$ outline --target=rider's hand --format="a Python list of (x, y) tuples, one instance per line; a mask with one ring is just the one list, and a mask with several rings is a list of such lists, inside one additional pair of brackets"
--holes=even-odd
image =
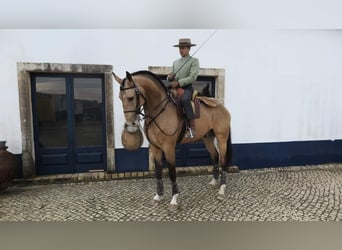
[(171, 73), (167, 76), (167, 80), (170, 82), (174, 81), (175, 79), (175, 74)]
[(171, 84), (172, 89), (173, 88), (176, 88), (180, 86), (178, 81), (173, 81)]

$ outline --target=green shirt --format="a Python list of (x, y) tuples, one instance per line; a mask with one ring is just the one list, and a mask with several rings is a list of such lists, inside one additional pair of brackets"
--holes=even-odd
[[(196, 80), (199, 72), (199, 62), (197, 58), (191, 57), (190, 58), (190, 55), (186, 57), (182, 57), (177, 60), (173, 62), (172, 71), (173, 72), (177, 72), (175, 78), (179, 83), (181, 87), (191, 84)], [(177, 70), (181, 67), (182, 67), (179, 71)]]

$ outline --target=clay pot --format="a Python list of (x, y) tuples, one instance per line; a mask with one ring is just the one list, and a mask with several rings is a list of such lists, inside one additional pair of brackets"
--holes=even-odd
[(6, 142), (4, 141), (0, 141), (0, 192), (4, 190), (11, 185), (12, 181), (13, 181), (17, 174), (17, 169), (18, 163), (16, 158), (11, 152), (7, 151)]
[(122, 133), (122, 138), (121, 136), (122, 143), (125, 148), (126, 149), (130, 151), (138, 150), (141, 146), (143, 142), (143, 135), (140, 129), (139, 129), (135, 132), (128, 132), (125, 128)]

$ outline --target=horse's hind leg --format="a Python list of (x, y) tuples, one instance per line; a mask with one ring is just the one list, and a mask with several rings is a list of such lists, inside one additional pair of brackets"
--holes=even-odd
[(210, 186), (215, 187), (218, 185), (219, 171), (218, 161), (219, 155), (214, 143), (215, 138), (213, 134), (211, 133), (209, 133), (204, 137), (202, 139), (211, 157), (213, 164), (213, 178), (209, 184)]
[(228, 130), (228, 133), (217, 136), (219, 150), (220, 154), (219, 159), (219, 164), (222, 170), (221, 173), (220, 183), (220, 187), (217, 198), (220, 200), (223, 200), (225, 192), (227, 175), (227, 165), (228, 161), (230, 161), (231, 156), (230, 152), (231, 148), (230, 135)]
[(157, 190), (156, 194), (153, 198), (153, 199), (155, 202), (159, 202), (161, 201), (164, 190), (162, 176), (162, 150), (152, 145), (150, 145), (152, 154), (155, 162), (155, 174), (157, 182)]

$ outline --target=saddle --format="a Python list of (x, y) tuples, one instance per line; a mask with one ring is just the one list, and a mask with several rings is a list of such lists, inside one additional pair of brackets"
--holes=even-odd
[[(197, 90), (193, 90), (192, 101), (192, 106), (194, 113), (194, 119), (196, 119), (200, 117), (200, 104), (202, 103), (209, 107), (213, 108), (220, 104), (221, 104), (221, 102), (215, 98), (203, 96), (199, 96)], [(185, 115), (184, 110), (181, 103), (181, 97), (184, 93), (184, 89), (182, 88), (178, 88), (176, 89), (172, 89), (171, 92), (171, 98), (175, 104), (176, 104), (178, 113), (181, 117)]]
[[(178, 115), (181, 116), (185, 116), (185, 112), (182, 105), (181, 100), (181, 98), (184, 93), (184, 89), (182, 88), (175, 88), (177, 89), (172, 89), (170, 90), (171, 96), (170, 94), (171, 99), (175, 104), (177, 108)], [(194, 114), (194, 119), (196, 119), (200, 117), (200, 105), (199, 100), (196, 100), (196, 96), (198, 95), (198, 92), (195, 90), (194, 89), (191, 102)]]

